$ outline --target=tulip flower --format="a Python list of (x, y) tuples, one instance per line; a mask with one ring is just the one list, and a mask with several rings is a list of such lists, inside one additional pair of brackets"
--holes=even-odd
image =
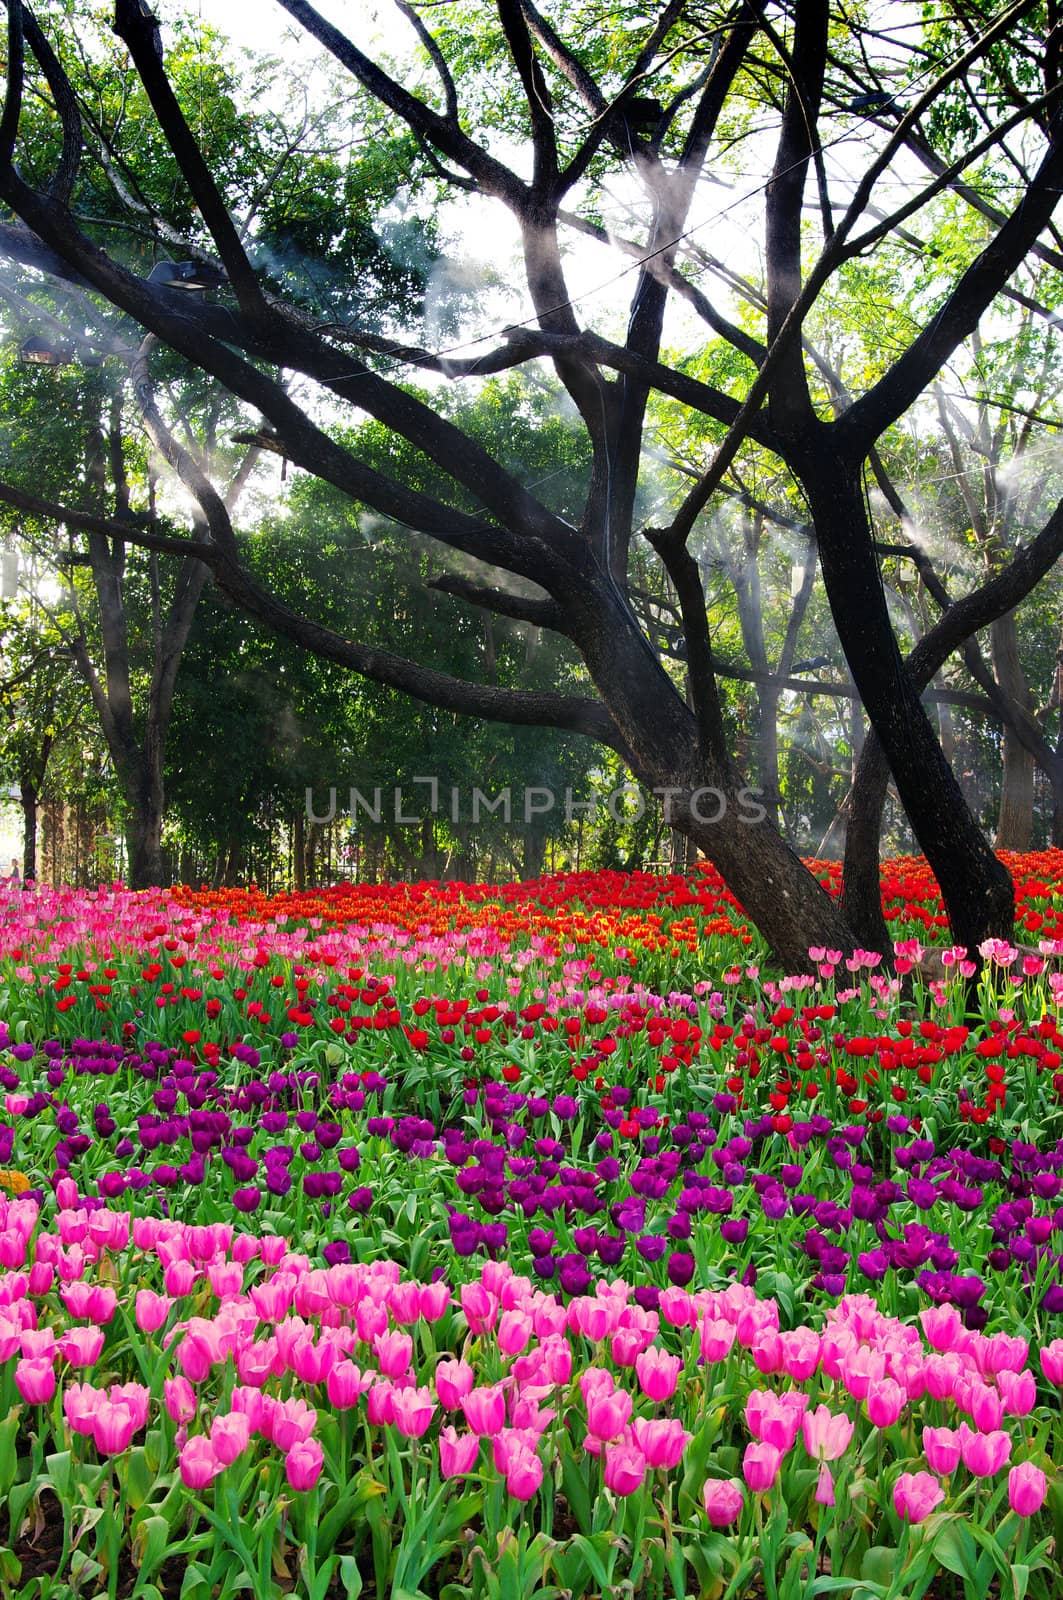
[(782, 1460), (782, 1452), (772, 1444), (752, 1442), (746, 1446), (743, 1456), (743, 1475), (748, 1486), (754, 1493), (763, 1493), (771, 1489), (777, 1480)]
[(993, 1431), (988, 1433), (974, 1432), (961, 1425), (959, 1431), (961, 1456), (965, 1465), (976, 1477), (990, 1477), (995, 1475), (1008, 1460), (1011, 1450), (1011, 1438), (1003, 1431)]
[(480, 1438), (474, 1433), (459, 1435), (451, 1424), (441, 1429), (439, 1437), (440, 1476), (446, 1479), (468, 1476), (473, 1470), (479, 1454)]
[(842, 1413), (832, 1413), (827, 1406), (821, 1404), (813, 1411), (806, 1411), (801, 1420), (801, 1429), (806, 1449), (813, 1459), (823, 1462), (836, 1460), (842, 1456), (850, 1444), (854, 1430), (854, 1423)]
[(604, 1450), (603, 1480), (608, 1489), (620, 1496), (630, 1495), (640, 1488), (644, 1480), (647, 1462), (641, 1451), (635, 1445), (617, 1442), (607, 1444)]
[(680, 1357), (671, 1355), (656, 1346), (650, 1346), (635, 1359), (635, 1370), (643, 1392), (653, 1403), (660, 1403), (670, 1398), (675, 1392), (683, 1363)]
[(461, 1400), (461, 1406), (467, 1423), (475, 1435), (485, 1437), (497, 1434), (505, 1423), (505, 1393), (500, 1385), (473, 1387)]
[(708, 1479), (702, 1488), (702, 1499), (710, 1524), (715, 1527), (725, 1527), (734, 1522), (740, 1516), (744, 1503), (744, 1494), (740, 1483), (734, 1478), (720, 1480)]
[(1041, 1508), (1047, 1496), (1047, 1479), (1045, 1473), (1029, 1461), (1014, 1465), (1010, 1470), (1008, 1478), (1008, 1498), (1011, 1509), (1019, 1516), (1028, 1517), (1035, 1515)]
[(925, 1426), (922, 1431), (923, 1450), (928, 1464), (935, 1473), (944, 1476), (950, 1475), (956, 1468), (959, 1462), (961, 1452), (959, 1435), (947, 1427), (935, 1427)]
[(232, 1411), (227, 1414), (215, 1417), (211, 1423), (210, 1440), (217, 1459), (227, 1466), (237, 1459), (249, 1445), (251, 1432), (250, 1419), (246, 1413)]
[(323, 1448), (316, 1438), (309, 1437), (294, 1444), (286, 1455), (285, 1464), (286, 1477), (291, 1488), (297, 1491), (305, 1491), (314, 1487), (321, 1473), (323, 1464)]
[(914, 1524), (922, 1522), (944, 1498), (944, 1491), (938, 1480), (929, 1473), (901, 1473), (893, 1487), (893, 1501), (897, 1516)]
[(112, 1455), (124, 1452), (130, 1445), (135, 1430), (135, 1418), (127, 1406), (103, 1400), (95, 1411), (93, 1419), (93, 1436), (96, 1447), (102, 1454)]
[(543, 1462), (536, 1452), (518, 1444), (510, 1453), (506, 1474), (506, 1491), (514, 1498), (521, 1501), (527, 1501), (536, 1494), (543, 1481)]
[(392, 1394), (392, 1415), (394, 1426), (404, 1438), (421, 1438), (427, 1430), (437, 1407), (429, 1389), (412, 1386), (405, 1388), (394, 1387)]
[(51, 1359), (44, 1357), (22, 1358), (17, 1362), (14, 1373), (15, 1383), (20, 1395), (29, 1404), (44, 1405), (51, 1401), (56, 1389), (56, 1374)]
[(182, 1482), (186, 1488), (197, 1490), (207, 1487), (224, 1469), (224, 1464), (217, 1458), (210, 1440), (204, 1435), (195, 1435), (186, 1441), (179, 1453), (179, 1470)]

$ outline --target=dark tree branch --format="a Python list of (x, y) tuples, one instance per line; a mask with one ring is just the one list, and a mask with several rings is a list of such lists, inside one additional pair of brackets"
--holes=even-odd
[(116, 0), (114, 30), (126, 45), (164, 135), (215, 244), (242, 311), (252, 320), (266, 314), (266, 303), (224, 199), (218, 189), (174, 93), (157, 50), (157, 23), (144, 0)]
[(497, 588), (481, 585), (455, 574), (443, 574), (428, 583), (429, 588), (455, 597), (499, 615), (557, 632), (565, 631), (562, 611), (553, 600), (514, 594)]
[(76, 98), (48, 40), (28, 8), (22, 4), (22, 16), (26, 39), (39, 63), (54, 99), (62, 130), (62, 142), (60, 158), (49, 185), (49, 194), (61, 205), (69, 203), (79, 168), (82, 144), (81, 119)]

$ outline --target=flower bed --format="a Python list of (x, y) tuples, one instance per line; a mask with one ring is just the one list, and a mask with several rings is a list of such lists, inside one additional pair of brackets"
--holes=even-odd
[[(1063, 1068), (1057, 855), (1015, 859), (1026, 952), (994, 946), (972, 1002), (960, 953), (944, 950), (943, 980), (906, 987), (872, 956), (816, 952), (814, 977), (765, 977), (760, 946), (710, 873), (685, 881), (609, 874), (512, 887), (350, 889), (268, 902), (256, 894), (9, 894), (0, 911), (0, 1095), (0, 1585), (14, 1596), (36, 1564), (54, 1594), (227, 1595), (376, 1595), (659, 1594), (914, 1597), (947, 1580), (965, 1594), (1058, 1594), (1063, 1502), (1055, 1464), (1063, 1367)], [(904, 861), (883, 872), (903, 974), (939, 926), (922, 865)], [(46, 1527), (54, 1545), (46, 1563), (34, 1556)]]

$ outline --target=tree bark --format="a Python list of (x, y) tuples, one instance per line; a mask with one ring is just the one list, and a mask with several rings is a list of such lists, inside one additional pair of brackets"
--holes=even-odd
[[(994, 845), (997, 850), (1028, 851), (1032, 846), (1034, 789), (1034, 758), (1018, 739), (1013, 728), (1006, 722), (1003, 729), (1003, 764), (997, 829)], [(994, 623), (991, 630), (992, 656), (997, 680), (1004, 695), (1032, 716), (1034, 707), (1021, 663), (1015, 614), (1011, 612)]]
[(36, 786), (24, 779), (20, 783), (20, 800), (23, 816), (23, 853), (22, 876), (24, 882), (35, 881), (37, 874), (37, 811), (39, 798)]
[[(987, 936), (1011, 937), (1014, 919), (1014, 893), (1010, 876), (994, 854), (968, 808), (921, 703), (920, 694), (900, 654), (889, 617), (857, 464), (835, 458), (825, 467), (809, 455), (802, 463), (801, 476), (817, 532), (821, 565), (839, 637), (861, 698), (880, 740), (916, 837), (940, 886), (955, 941), (973, 951)], [(846, 901), (846, 916), (853, 918), (852, 902)]]

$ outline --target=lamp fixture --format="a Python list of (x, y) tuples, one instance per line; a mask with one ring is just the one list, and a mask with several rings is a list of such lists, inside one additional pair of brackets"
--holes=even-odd
[(22, 364), (55, 368), (70, 365), (73, 355), (72, 347), (60, 342), (53, 342), (39, 335), (32, 335), (22, 342), (18, 350), (18, 361)]
[(158, 262), (150, 271), (147, 281), (157, 286), (191, 292), (203, 292), (222, 287), (227, 281), (227, 276), (223, 270), (210, 264), (193, 261), (172, 262), (167, 260)]

